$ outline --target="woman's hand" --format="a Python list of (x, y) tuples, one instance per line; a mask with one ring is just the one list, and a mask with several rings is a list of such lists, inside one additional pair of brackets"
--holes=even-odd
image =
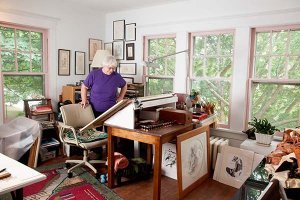
[(86, 108), (88, 106), (89, 102), (88, 100), (84, 101), (84, 100), (80, 102), (82, 108)]

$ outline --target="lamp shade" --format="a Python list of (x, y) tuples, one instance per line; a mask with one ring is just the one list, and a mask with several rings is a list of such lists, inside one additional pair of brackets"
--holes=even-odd
[(111, 56), (111, 53), (107, 50), (97, 50), (92, 62), (91, 67), (102, 67), (103, 61), (107, 56)]

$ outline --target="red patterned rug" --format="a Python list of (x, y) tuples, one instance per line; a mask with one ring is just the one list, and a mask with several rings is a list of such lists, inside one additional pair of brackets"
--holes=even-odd
[(98, 200), (114, 199), (118, 200), (121, 199), (118, 195), (111, 190), (105, 185), (101, 183), (83, 168), (79, 168), (75, 170), (73, 174), (73, 178), (67, 178), (67, 169), (63, 168), (64, 164), (58, 164), (40, 168), (36, 169), (48, 177), (42, 181), (24, 188), (23, 192), (25, 200), (40, 200), (44, 199), (55, 200), (60, 199), (62, 200), (67, 199)]

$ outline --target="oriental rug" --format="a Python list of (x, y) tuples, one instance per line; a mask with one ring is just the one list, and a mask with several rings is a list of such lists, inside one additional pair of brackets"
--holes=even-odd
[(24, 188), (23, 192), (25, 200), (42, 200), (47, 199), (51, 200), (62, 199), (68, 199), (101, 200), (120, 200), (121, 198), (104, 184), (102, 184), (94, 177), (87, 171), (83, 168), (76, 168), (73, 172), (73, 177), (68, 179), (67, 174), (67, 170), (64, 166), (64, 163), (53, 165), (42, 167), (36, 169), (48, 177), (42, 181)]

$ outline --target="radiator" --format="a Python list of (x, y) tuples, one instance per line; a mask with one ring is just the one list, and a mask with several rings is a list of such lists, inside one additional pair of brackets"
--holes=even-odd
[(215, 169), (216, 162), (218, 153), (221, 153), (224, 146), (228, 146), (229, 144), (229, 139), (222, 138), (218, 137), (211, 136), (210, 139), (210, 157), (211, 165), (210, 165), (213, 170)]

